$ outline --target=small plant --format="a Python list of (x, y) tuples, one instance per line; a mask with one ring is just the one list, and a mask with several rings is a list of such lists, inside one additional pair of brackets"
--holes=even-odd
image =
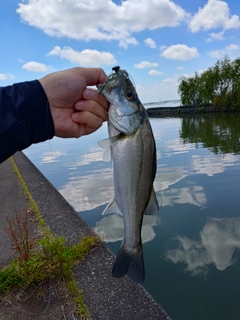
[(13, 250), (16, 254), (19, 261), (24, 260), (28, 260), (30, 257), (30, 253), (32, 249), (36, 242), (32, 234), (33, 222), (30, 218), (30, 211), (26, 210), (22, 212), (18, 209), (15, 209), (15, 213), (12, 219), (7, 218), (7, 225), (4, 230), (8, 235), (11, 241), (11, 245)]

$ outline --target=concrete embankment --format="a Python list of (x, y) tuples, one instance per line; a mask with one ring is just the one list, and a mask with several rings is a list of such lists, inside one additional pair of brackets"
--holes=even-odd
[[(75, 266), (74, 273), (80, 288), (83, 292), (85, 301), (92, 319), (113, 320), (117, 319), (132, 320), (151, 320), (155, 319), (162, 320), (170, 320), (170, 318), (160, 305), (156, 303), (149, 293), (140, 285), (133, 282), (127, 277), (120, 279), (116, 279), (112, 278), (111, 273), (112, 264), (115, 258), (105, 244), (93, 248), (85, 259)], [(72, 207), (30, 161), (23, 153), (19, 152), (13, 156), (16, 165), (21, 174), (47, 225), (55, 235), (65, 237), (69, 244), (73, 244), (78, 243), (83, 236), (92, 235), (93, 231), (81, 218)], [(1, 185), (0, 183), (0, 221), (1, 225), (0, 230), (0, 249), (1, 253), (0, 262), (1, 267), (10, 262), (13, 256), (3, 228), (7, 214), (10, 218), (15, 207), (26, 209), (27, 201), (17, 177), (12, 168), (9, 159), (0, 166)]]
[(147, 108), (148, 115), (151, 117), (158, 117), (175, 116), (193, 114), (215, 113), (226, 112), (239, 112), (240, 110), (237, 109), (232, 111), (227, 108), (223, 109), (217, 108), (210, 106), (194, 106), (190, 105), (190, 106), (166, 107)]

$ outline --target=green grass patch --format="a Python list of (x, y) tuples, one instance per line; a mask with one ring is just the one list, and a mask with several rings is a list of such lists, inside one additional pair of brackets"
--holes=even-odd
[(48, 238), (44, 237), (36, 242), (37, 249), (36, 249), (30, 253), (30, 257), (26, 260), (20, 260), (16, 259), (8, 266), (0, 271), (0, 292), (3, 292), (12, 288), (13, 287), (19, 287), (36, 284), (50, 278), (52, 279), (72, 280), (72, 268), (77, 261), (84, 258), (92, 247), (99, 243), (99, 237), (86, 237), (82, 238), (81, 242), (73, 246), (68, 246), (65, 241), (64, 237), (56, 237), (52, 236)]
[(29, 202), (30, 208), (35, 214), (37, 221), (46, 235), (50, 235), (50, 232), (48, 228), (47, 228), (43, 218), (42, 217), (39, 209), (38, 206), (34, 200), (24, 180), (15, 162), (12, 157), (8, 158), (10, 159), (13, 169), (17, 176), (25, 194), (27, 197)]

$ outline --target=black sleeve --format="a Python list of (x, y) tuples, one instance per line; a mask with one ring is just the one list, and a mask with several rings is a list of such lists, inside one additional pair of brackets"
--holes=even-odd
[(17, 151), (23, 150), (32, 144), (50, 139), (54, 136), (54, 125), (46, 95), (39, 81), (35, 79), (34, 81), (24, 82), (5, 87), (0, 87), (0, 163), (2, 162), (12, 155)]

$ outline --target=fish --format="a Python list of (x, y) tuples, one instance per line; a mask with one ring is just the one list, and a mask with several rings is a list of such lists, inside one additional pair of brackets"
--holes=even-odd
[(145, 278), (145, 272), (141, 234), (143, 215), (150, 215), (158, 212), (159, 207), (153, 184), (156, 173), (156, 147), (154, 138), (147, 112), (139, 99), (132, 80), (126, 70), (121, 70), (119, 66), (116, 66), (103, 84), (98, 87), (98, 92), (104, 95), (109, 102), (108, 121), (108, 126), (109, 138), (103, 140), (98, 142), (100, 146), (110, 152), (113, 166), (114, 196), (103, 212), (103, 214), (117, 213), (123, 216), (124, 226), (124, 235), (122, 243), (112, 268), (112, 276), (116, 278), (121, 278), (127, 274), (133, 281), (142, 284)]

